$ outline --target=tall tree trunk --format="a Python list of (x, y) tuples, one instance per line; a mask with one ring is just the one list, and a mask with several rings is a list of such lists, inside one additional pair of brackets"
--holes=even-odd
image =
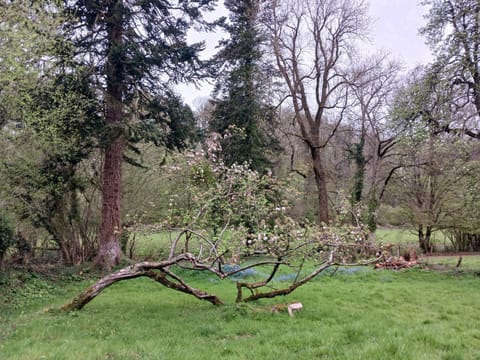
[(102, 216), (101, 225), (99, 231), (99, 248), (96, 263), (105, 269), (109, 270), (115, 265), (119, 264), (121, 257), (120, 237), (121, 229), (121, 220), (122, 164), (124, 142), (124, 138), (117, 138), (105, 151), (105, 157), (103, 166), (102, 181)]
[(124, 119), (122, 99), (125, 79), (125, 73), (122, 54), (123, 50), (123, 0), (116, 0), (109, 6), (108, 11), (107, 33), (109, 50), (106, 64), (107, 84), (107, 91), (105, 99), (106, 124), (112, 137), (109, 143), (105, 149), (101, 188), (102, 196), (102, 219), (99, 231), (99, 251), (95, 263), (108, 271), (115, 265), (119, 264), (121, 257), (120, 237), (121, 227), (122, 168), (123, 154), (125, 144), (125, 140), (120, 129)]
[(328, 200), (327, 185), (327, 181), (322, 159), (321, 154), (321, 149), (318, 147), (311, 147), (310, 149), (312, 158), (312, 162), (317, 189), (318, 203), (319, 207), (318, 212), (318, 216), (320, 223), (328, 224), (329, 222)]
[(424, 227), (421, 223), (418, 227), (418, 229), (419, 245), (422, 251), (426, 253), (431, 253), (433, 250), (431, 242), (432, 230), (432, 226), (427, 225), (424, 230)]

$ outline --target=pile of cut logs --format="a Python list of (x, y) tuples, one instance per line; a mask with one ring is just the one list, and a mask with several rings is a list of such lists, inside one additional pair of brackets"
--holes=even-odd
[(381, 268), (388, 269), (398, 270), (400, 269), (411, 268), (417, 265), (419, 265), (418, 264), (417, 260), (410, 261), (406, 261), (402, 256), (400, 257), (391, 257), (385, 260), (386, 261), (379, 262), (375, 264), (375, 269), (383, 269)]
[(393, 244), (387, 244), (383, 250), (382, 254), (378, 255), (383, 255), (381, 260), (375, 264), (375, 269), (388, 269), (397, 270), (402, 269), (411, 268), (418, 265), (418, 257), (415, 251), (411, 250), (403, 254), (403, 256), (392, 256), (390, 253), (391, 247), (392, 249)]

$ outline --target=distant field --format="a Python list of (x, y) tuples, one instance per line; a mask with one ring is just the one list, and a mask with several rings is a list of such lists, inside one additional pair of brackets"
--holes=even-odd
[[(457, 265), (460, 256), (430, 256), (421, 259), (421, 263), (429, 265), (439, 265), (444, 267), (448, 269), (453, 268)], [(473, 271), (480, 275), (480, 255), (461, 255), (462, 259), (460, 265), (457, 270), (460, 271)]]
[[(178, 234), (178, 231), (158, 231), (156, 232), (140, 232), (135, 235), (135, 243), (134, 252), (136, 256), (141, 257), (149, 256), (150, 257), (157, 257), (165, 254), (169, 249), (172, 242)], [(376, 241), (384, 244), (389, 243), (399, 245), (403, 248), (405, 246), (418, 246), (418, 236), (415, 231), (410, 229), (390, 228), (379, 228), (375, 233)], [(435, 232), (432, 237), (433, 242), (439, 250), (443, 249), (449, 245), (449, 240), (440, 232)]]
[[(407, 245), (411, 244), (418, 245), (418, 236), (416, 232), (411, 229), (389, 228), (379, 228), (375, 233), (377, 241), (381, 241), (383, 243), (404, 244)], [(448, 246), (450, 242), (444, 235), (442, 232), (438, 231), (433, 233), (432, 238), (433, 243), (442, 248), (446, 245)]]
[(178, 233), (177, 231), (159, 231), (155, 232), (137, 232), (133, 238), (132, 236), (130, 241), (134, 241), (134, 255), (141, 257), (157, 257), (166, 254), (171, 244), (174, 240)]
[[(161, 248), (166, 246), (168, 247), (179, 232), (177, 231), (168, 231), (145, 232), (139, 232), (135, 234), (135, 239), (138, 251), (142, 253), (148, 252), (154, 249)], [(379, 228), (375, 233), (378, 241), (394, 243), (418, 243), (418, 237), (416, 233), (410, 229), (388, 228)], [(438, 232), (434, 234), (434, 242), (443, 242), (445, 239), (442, 233)]]
[[(130, 236), (129, 244), (134, 243), (134, 252), (135, 256), (140, 258), (147, 257), (157, 258), (168, 253), (173, 242), (180, 233), (180, 230), (161, 230), (163, 231), (138, 232)], [(224, 238), (228, 238), (231, 234), (228, 230), (224, 234)]]
[(395, 243), (393, 244), (401, 243), (405, 244), (412, 243), (417, 243), (418, 239), (417, 234), (411, 230), (407, 229), (398, 229), (382, 228), (378, 228), (375, 233), (377, 241), (381, 241), (383, 243)]

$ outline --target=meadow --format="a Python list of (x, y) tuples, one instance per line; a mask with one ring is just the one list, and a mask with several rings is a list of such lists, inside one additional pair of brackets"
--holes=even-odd
[[(374, 270), (370, 267), (336, 272), (334, 276), (325, 273), (287, 297), (239, 305), (234, 304), (235, 286), (232, 280), (220, 281), (203, 274), (191, 275), (188, 280), (220, 295), (229, 302), (225, 305), (217, 307), (163, 287), (147, 279), (136, 279), (114, 284), (81, 311), (66, 314), (58, 308), (94, 279), (84, 280), (74, 273), (61, 275), (55, 282), (34, 276), (23, 280), (25, 286), (15, 288), (15, 294), (0, 294), (0, 359), (253, 359), (478, 359), (480, 340), (478, 301), (480, 297), (480, 278), (477, 271), (453, 271), (439, 272), (422, 269), (415, 269), (398, 272), (387, 270)], [(285, 311), (274, 315), (270, 310), (274, 304), (301, 301), (305, 308), (292, 319)]]
[[(410, 245), (413, 246), (417, 246), (418, 242), (418, 237), (417, 233), (413, 230), (408, 228), (380, 228), (375, 231), (377, 241), (379, 241), (385, 244), (386, 243), (400, 244), (406, 246)], [(441, 251), (443, 248), (451, 246), (451, 244), (447, 237), (440, 231), (437, 231), (432, 234), (432, 242), (435, 248)]]

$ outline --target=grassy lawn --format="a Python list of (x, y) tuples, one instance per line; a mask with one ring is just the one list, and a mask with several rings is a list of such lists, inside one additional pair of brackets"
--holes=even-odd
[[(418, 236), (416, 232), (411, 229), (391, 228), (378, 228), (375, 233), (377, 240), (386, 243), (391, 243), (396, 244), (400, 243), (405, 244), (418, 244)], [(437, 231), (432, 234), (432, 241), (434, 244), (443, 245), (445, 244), (450, 245), (449, 241), (442, 232)]]
[(387, 228), (378, 228), (375, 233), (377, 241), (384, 243), (391, 243), (396, 244), (400, 243), (405, 244), (409, 244), (418, 243), (418, 236), (412, 230), (408, 229), (392, 228), (393, 229)]
[[(150, 256), (156, 257), (160, 256), (166, 252), (172, 242), (179, 233), (176, 231), (157, 231), (150, 233), (137, 233), (135, 236), (135, 245), (134, 252), (136, 257), (141, 258)], [(376, 241), (385, 244), (390, 243), (406, 248), (411, 246), (418, 247), (418, 235), (412, 229), (392, 228), (378, 228), (375, 233)], [(440, 250), (447, 246), (451, 245), (449, 241), (441, 231), (435, 231), (432, 236), (432, 243)]]
[[(451, 268), (455, 267), (459, 260), (459, 256), (430, 256), (422, 259), (421, 258), (421, 262), (427, 265), (438, 265), (443, 266), (447, 268)], [(480, 256), (472, 255), (463, 255), (461, 263), (458, 271), (464, 271), (477, 272), (477, 274), (480, 274)]]
[(142, 258), (143, 257), (149, 257), (160, 258), (167, 253), (170, 246), (173, 241), (178, 234), (178, 232), (174, 231), (169, 232), (167, 231), (157, 231), (150, 233), (139, 233), (135, 234), (134, 241), (134, 252), (135, 256)]
[[(220, 282), (202, 275), (189, 278), (198, 286), (207, 288), (229, 301), (228, 305), (217, 307), (165, 288), (147, 279), (136, 279), (113, 285), (81, 311), (68, 314), (57, 311), (46, 311), (47, 307), (56, 309), (85, 286), (86, 282), (69, 283), (44, 290), (44, 296), (34, 296), (39, 290), (28, 290), (27, 297), (17, 294), (17, 302), (0, 305), (0, 359), (242, 359), (450, 359), (479, 359), (480, 339), (478, 300), (480, 296), (480, 277), (471, 274), (458, 275), (416, 270), (397, 272), (362, 269), (352, 273), (338, 273), (334, 276), (321, 276), (289, 296), (242, 306), (234, 305), (234, 283), (230, 280)], [(272, 304), (297, 301), (303, 302), (304, 310), (292, 319), (286, 313), (272, 314), (268, 309)]]

